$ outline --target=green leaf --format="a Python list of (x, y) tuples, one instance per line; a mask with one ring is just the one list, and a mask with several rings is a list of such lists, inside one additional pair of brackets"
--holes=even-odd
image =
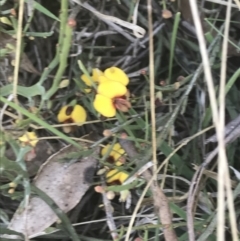
[(3, 157), (0, 158), (0, 176), (6, 171), (13, 171), (17, 173), (18, 174), (27, 175), (27, 174), (20, 166), (16, 161), (12, 161), (3, 156)]
[(69, 162), (67, 163), (72, 164), (76, 162), (77, 160), (78, 162), (80, 158), (83, 158), (89, 156), (93, 153), (93, 150), (89, 149), (87, 150), (82, 150), (84, 151), (79, 150), (79, 152), (75, 152), (67, 153), (64, 157), (59, 160), (61, 162)]
[[(175, 154), (171, 157), (170, 161), (171, 161), (172, 165), (173, 163), (177, 168), (178, 166), (178, 175), (182, 175), (188, 178), (188, 179), (193, 177), (191, 176), (193, 175), (191, 169), (186, 165), (185, 164), (182, 160), (179, 155)], [(161, 147), (160, 145), (160, 149), (166, 157), (172, 153), (173, 151), (171, 147), (169, 147), (167, 143), (163, 141)]]
[[(45, 91), (44, 87), (40, 85), (38, 83), (34, 85), (29, 87), (19, 86), (17, 88), (17, 94), (23, 96), (27, 98), (29, 98), (33, 97), (37, 95), (41, 95), (42, 96), (45, 92)], [(1, 87), (0, 96), (7, 96), (11, 94), (13, 90), (13, 85), (11, 84), (3, 87)]]
[[(47, 16), (57, 21), (60, 21), (59, 18), (58, 18), (48, 10), (45, 8), (40, 4), (35, 1), (32, 2), (34, 2), (33, 7)], [(25, 2), (28, 2), (28, 0), (25, 0)]]
[(4, 223), (8, 223), (9, 222), (9, 218), (7, 213), (2, 209), (0, 209), (0, 221), (1, 219)]
[(138, 182), (138, 180), (134, 180), (134, 181), (128, 184), (124, 185), (115, 185), (106, 187), (107, 192), (108, 191), (111, 191), (118, 192), (131, 189), (137, 186)]
[[(12, 230), (8, 229), (2, 225), (0, 225), (0, 234), (16, 235), (17, 235), (23, 238), (24, 238), (23, 234), (22, 234), (18, 232), (16, 232)], [(3, 240), (13, 240), (13, 239), (0, 239)], [(19, 239), (16, 240), (20, 241), (19, 240)], [(14, 239), (14, 241), (15, 240), (17, 239)]]

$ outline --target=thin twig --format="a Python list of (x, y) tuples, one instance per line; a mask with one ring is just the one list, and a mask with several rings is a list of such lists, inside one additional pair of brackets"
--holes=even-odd
[[(111, 204), (111, 202), (107, 197), (105, 192), (102, 193), (103, 202), (105, 210), (106, 216), (106, 221), (108, 226), (113, 240), (119, 239), (118, 238), (118, 233), (116, 232), (117, 228), (112, 214), (113, 212), (113, 208)], [(102, 181), (104, 184), (104, 181), (102, 177)], [(104, 190), (104, 185), (103, 188)]]
[(154, 67), (154, 51), (153, 34), (152, 15), (152, 1), (148, 0), (148, 7), (147, 5), (148, 11), (148, 19), (149, 39), (149, 70), (150, 90), (150, 94), (151, 114), (151, 122), (152, 126), (151, 130), (152, 138), (152, 146), (153, 166), (153, 176), (154, 174), (156, 179), (157, 172), (156, 174), (157, 167), (157, 153), (156, 134), (156, 124), (155, 105), (155, 90), (154, 85), (155, 87)]
[(226, 187), (228, 205), (232, 232), (233, 240), (236, 241), (238, 240), (238, 234), (236, 220), (236, 216), (234, 208), (233, 197), (231, 188), (231, 184), (229, 176), (229, 172), (226, 154), (225, 143), (224, 139), (225, 113), (225, 90), (226, 78), (227, 64), (228, 44), (230, 23), (231, 13), (231, 0), (228, 0), (225, 23), (224, 37), (223, 42), (222, 49), (222, 53), (221, 70), (220, 79), (219, 102), (219, 129), (223, 131), (219, 131), (218, 146), (219, 144), (219, 154), (220, 156), (218, 166), (218, 215), (217, 232), (219, 241), (225, 241), (225, 228), (224, 230), (225, 222), (225, 189)]
[(226, 151), (224, 143), (224, 137), (225, 115), (225, 94), (226, 72), (227, 48), (228, 40), (229, 24), (230, 16), (229, 7), (229, 3), (227, 9), (227, 13), (228, 12), (226, 17), (224, 35), (222, 50), (221, 70), (220, 77), (219, 101), (219, 118), (217, 134), (219, 152), (218, 161), (218, 179), (217, 181), (218, 185), (217, 208), (218, 212), (217, 214), (218, 218), (217, 225), (217, 239), (220, 241), (225, 241), (225, 231), (224, 227), (225, 223), (225, 180), (226, 172), (228, 171), (227, 166), (227, 162)]

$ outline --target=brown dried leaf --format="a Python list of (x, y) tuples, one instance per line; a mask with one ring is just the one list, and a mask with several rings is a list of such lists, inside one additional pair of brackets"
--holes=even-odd
[[(76, 147), (72, 146), (68, 146), (63, 148), (58, 152), (50, 157), (41, 167), (34, 181), (35, 186), (43, 191), (52, 198), (62, 211), (67, 212), (73, 208), (78, 204), (82, 197), (91, 185), (97, 162), (94, 156), (98, 150), (87, 157), (81, 158), (76, 162), (72, 164), (69, 163), (69, 154), (78, 151)], [(39, 197), (31, 197), (27, 208), (22, 211), (19, 208), (15, 213), (8, 227), (10, 229), (24, 234), (30, 237), (35, 236), (53, 224), (58, 219), (56, 215), (48, 205)], [(10, 238), (14, 238), (12, 234)]]

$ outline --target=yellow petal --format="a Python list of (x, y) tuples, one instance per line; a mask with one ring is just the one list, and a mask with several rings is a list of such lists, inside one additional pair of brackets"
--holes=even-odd
[(61, 123), (65, 121), (70, 118), (71, 112), (66, 114), (66, 112), (69, 107), (70, 106), (63, 106), (59, 112), (57, 117), (58, 121), (59, 122)]
[(102, 147), (101, 154), (103, 156), (108, 152), (111, 145), (110, 144), (106, 145), (103, 149)]
[(120, 181), (121, 183), (125, 183), (123, 182), (130, 176), (128, 174), (124, 172), (120, 172), (119, 182)]
[(107, 183), (110, 183), (115, 181), (119, 181), (120, 175), (121, 177), (121, 172), (116, 169), (113, 169), (106, 173)]
[(119, 143), (115, 143), (117, 144), (114, 144), (113, 149), (115, 151), (117, 151), (121, 149), (121, 145)]
[(99, 79), (102, 75), (103, 77), (103, 72), (100, 70), (96, 68), (95, 67), (92, 71), (92, 74), (91, 79), (87, 77), (88, 76), (84, 74), (80, 77), (87, 86), (92, 86), (92, 84), (93, 86), (92, 81), (97, 82), (99, 82)]
[(114, 160), (116, 161), (126, 152), (122, 149), (120, 149), (116, 151), (113, 151), (112, 155)]
[[(87, 114), (84, 108), (80, 105), (75, 105), (73, 110), (71, 114), (71, 117), (74, 123), (82, 122), (82, 123), (86, 121), (87, 115)], [(81, 125), (80, 123), (79, 125)]]
[(102, 75), (103, 77), (103, 72), (97, 68), (94, 68), (92, 71), (92, 77), (93, 81), (98, 82), (99, 82), (99, 79)]
[(24, 144), (29, 144), (34, 147), (35, 147), (38, 141), (38, 138), (35, 132), (27, 132), (22, 136), (17, 139), (22, 142)]
[(100, 75), (98, 82), (101, 83), (106, 82), (104, 81), (109, 81), (108, 77), (107, 79), (103, 74), (101, 77)]
[(99, 84), (97, 91), (99, 95), (100, 94), (106, 97), (111, 98), (124, 96), (127, 92), (127, 87), (122, 84), (118, 82), (108, 80), (110, 81), (105, 81)]
[(112, 169), (114, 170), (110, 170), (106, 175), (107, 181), (107, 183), (115, 182), (113, 181), (120, 181), (118, 182), (123, 183), (129, 176), (128, 174), (122, 171), (116, 170), (118, 169)]
[(80, 77), (83, 82), (88, 86), (92, 86), (92, 82), (90, 78), (89, 78), (84, 74), (82, 75), (80, 76), (82, 77)]
[(129, 80), (129, 79), (125, 72), (119, 68), (115, 67), (113, 67), (106, 69), (104, 72), (104, 76), (110, 80), (116, 81), (121, 83), (126, 86), (127, 84), (128, 86)]
[(119, 151), (117, 150), (121, 149), (121, 147), (119, 143), (114, 144), (113, 146), (110, 144), (107, 145), (102, 149), (101, 154), (103, 157), (108, 151), (109, 153), (109, 149), (112, 148), (109, 154), (109, 156), (113, 154), (114, 152), (115, 151)]
[(94, 108), (102, 115), (106, 117), (114, 117), (116, 114), (116, 110), (111, 99), (102, 95), (98, 94), (97, 94), (93, 103)]

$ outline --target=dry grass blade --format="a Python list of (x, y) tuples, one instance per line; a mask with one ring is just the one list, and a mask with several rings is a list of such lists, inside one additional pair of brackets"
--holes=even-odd
[[(218, 213), (217, 232), (219, 241), (224, 241), (225, 239), (224, 231), (225, 223), (225, 196), (227, 193), (228, 206), (230, 213), (230, 220), (232, 232), (232, 236), (234, 241), (238, 241), (238, 234), (236, 222), (236, 216), (234, 208), (233, 194), (232, 193), (230, 179), (229, 175), (228, 162), (226, 154), (224, 135), (225, 135), (224, 131), (225, 125), (225, 88), (226, 80), (227, 62), (228, 42), (230, 26), (231, 10), (231, 0), (228, 0), (225, 25), (224, 36), (222, 48), (221, 74), (220, 80), (219, 101), (219, 129), (217, 132), (219, 153), (218, 172)], [(226, 193), (224, 192), (226, 187)]]
[[(15, 60), (15, 64), (13, 80), (13, 94), (14, 100), (17, 105), (19, 105), (17, 93), (18, 80), (18, 76), (20, 64), (21, 49), (22, 37), (22, 28), (24, 9), (24, 0), (20, 0), (19, 5), (19, 14), (18, 21), (17, 36), (16, 51)], [(18, 114), (20, 118), (22, 116), (19, 112)]]
[[(227, 6), (228, 5), (227, 1), (215, 0), (207, 0), (208, 2), (217, 3), (218, 4)], [(234, 0), (236, 4), (232, 4), (231, 2), (231, 7), (238, 8), (240, 9), (240, 4), (238, 0)]]
[(151, 122), (152, 126), (151, 130), (152, 138), (152, 149), (153, 165), (154, 163), (153, 170), (153, 175), (155, 175), (155, 179), (156, 181), (157, 169), (157, 152), (156, 133), (156, 123), (155, 104), (155, 85), (154, 66), (154, 49), (153, 34), (152, 15), (152, 1), (148, 0), (148, 17), (149, 37), (149, 71), (150, 89), (150, 93), (151, 113)]

